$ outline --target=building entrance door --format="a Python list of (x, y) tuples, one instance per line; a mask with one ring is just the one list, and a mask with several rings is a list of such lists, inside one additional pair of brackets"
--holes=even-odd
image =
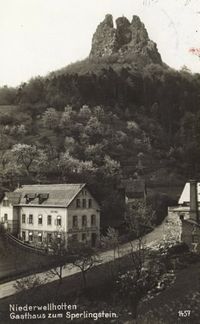
[(22, 240), (25, 241), (26, 239), (26, 235), (25, 231), (22, 231)]

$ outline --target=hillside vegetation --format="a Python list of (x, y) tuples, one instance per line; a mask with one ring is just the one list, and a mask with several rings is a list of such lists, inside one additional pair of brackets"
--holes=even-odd
[[(16, 88), (4, 87), (0, 89), (0, 176), (2, 190), (15, 188), (17, 183), (46, 182), (87, 182), (100, 201), (104, 212), (108, 211), (115, 217), (121, 213), (123, 207), (118, 196), (118, 188), (121, 178), (135, 178), (140, 176), (153, 184), (170, 185), (182, 183), (190, 177), (198, 177), (200, 172), (200, 152), (199, 148), (200, 138), (200, 74), (191, 74), (185, 66), (180, 72), (167, 67), (162, 61), (154, 43), (150, 41), (143, 24), (135, 17), (131, 23), (123, 19), (119, 20), (117, 29), (113, 29), (111, 18), (107, 17), (104, 22), (100, 24), (93, 38), (92, 54), (85, 60), (71, 65), (59, 71), (53, 72), (46, 77), (36, 77)], [(95, 48), (93, 44), (102, 44), (102, 38), (95, 42), (94, 37), (102, 37), (101, 27), (105, 35), (104, 39), (108, 42), (113, 35), (120, 44), (113, 49), (111, 54), (103, 53), (101, 58), (101, 48)], [(141, 50), (143, 55), (138, 54), (138, 60), (134, 59)], [(124, 40), (123, 31), (128, 37)], [(127, 47), (127, 53), (123, 53)]]

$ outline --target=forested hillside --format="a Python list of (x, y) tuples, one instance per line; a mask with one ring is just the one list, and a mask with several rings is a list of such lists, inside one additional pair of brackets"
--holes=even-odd
[[(178, 72), (163, 64), (153, 44), (153, 55), (147, 47), (142, 60), (135, 60), (136, 52), (132, 58), (130, 52), (133, 45), (133, 40), (129, 40), (128, 51), (123, 57), (124, 46), (109, 55), (95, 56), (93, 47), (92, 56), (83, 61), (73, 64), (59, 71), (53, 72), (46, 77), (37, 77), (15, 88), (4, 87), (0, 89), (0, 165), (1, 187), (11, 189), (15, 187), (17, 183), (38, 182), (87, 182), (91, 186), (101, 202), (105, 214), (108, 209), (114, 215), (120, 214), (122, 206), (117, 198), (118, 193), (117, 189), (121, 178), (126, 178), (142, 176), (147, 180), (155, 183), (168, 184), (183, 182), (190, 177), (198, 177), (200, 172), (200, 74), (192, 74), (185, 68)], [(150, 47), (147, 33), (141, 34), (141, 29), (145, 26), (139, 24), (140, 33)], [(147, 60), (149, 54), (151, 59)]]

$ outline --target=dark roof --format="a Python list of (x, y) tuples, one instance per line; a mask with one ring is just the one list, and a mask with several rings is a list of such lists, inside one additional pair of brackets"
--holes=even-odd
[[(14, 193), (20, 195), (20, 201), (15, 204), (23, 205), (32, 205), (55, 206), (67, 207), (81, 190), (86, 185), (84, 184), (50, 184), (46, 185), (25, 185), (15, 190)], [(39, 195), (40, 197), (41, 195), (47, 199), (43, 199), (39, 204)], [(27, 203), (27, 197), (28, 199), (28, 204)]]
[(125, 195), (129, 198), (137, 198), (144, 197), (144, 195), (146, 191), (146, 187), (145, 180), (141, 179), (137, 179), (133, 180), (132, 179), (130, 180), (122, 180), (121, 185), (124, 189), (125, 191)]
[(145, 189), (145, 180), (141, 179), (130, 179), (128, 180), (122, 180), (121, 183), (121, 187), (122, 187), (129, 191), (139, 192), (143, 192)]

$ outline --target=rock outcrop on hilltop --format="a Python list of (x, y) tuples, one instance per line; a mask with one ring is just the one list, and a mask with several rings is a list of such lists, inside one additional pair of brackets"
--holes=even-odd
[(103, 22), (100, 23), (95, 32), (93, 36), (91, 52), (89, 57), (92, 59), (97, 59), (111, 56), (115, 56), (116, 60), (123, 61), (139, 61), (144, 64), (148, 64), (153, 63), (158, 64), (162, 64), (162, 60), (160, 55), (157, 49), (157, 44), (150, 40), (146, 29), (144, 25), (138, 16), (133, 16), (131, 23), (126, 17), (120, 17), (116, 19), (116, 28), (114, 27), (112, 15), (108, 14), (105, 18)]

